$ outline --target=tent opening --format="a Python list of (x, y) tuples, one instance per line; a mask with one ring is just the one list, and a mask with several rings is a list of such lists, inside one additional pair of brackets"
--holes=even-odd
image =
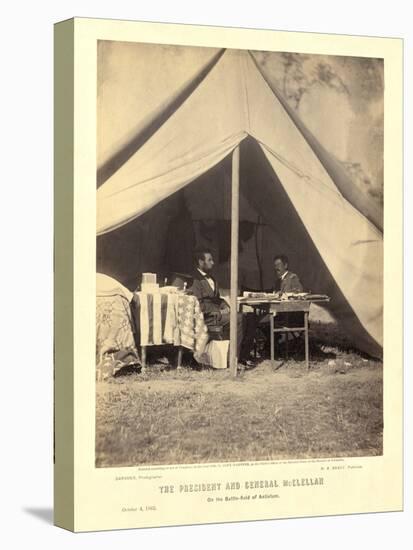
[[(136, 289), (141, 272), (156, 272), (160, 281), (170, 280), (174, 273), (190, 274), (193, 269), (193, 250), (199, 246), (206, 246), (212, 250), (215, 260), (215, 275), (224, 294), (229, 295), (230, 280), (231, 224), (231, 154), (190, 184), (165, 199), (139, 217), (111, 232), (97, 237), (97, 271), (115, 278), (131, 290)], [(282, 253), (288, 256), (291, 269), (298, 274), (306, 291), (326, 293), (333, 298), (330, 307), (333, 314), (340, 322), (344, 329), (362, 339), (364, 349), (370, 349), (373, 355), (377, 354), (377, 344), (366, 331), (329, 270), (281, 182), (257, 141), (249, 135), (240, 143), (240, 189), (238, 283), (240, 293), (244, 289), (262, 290), (272, 288), (274, 282), (273, 255)], [(317, 208), (315, 204), (309, 204), (308, 208)]]

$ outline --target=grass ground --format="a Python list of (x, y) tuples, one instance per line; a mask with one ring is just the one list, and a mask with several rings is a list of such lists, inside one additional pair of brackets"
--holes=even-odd
[(333, 325), (313, 323), (311, 367), (308, 372), (299, 352), (285, 361), (262, 360), (253, 370), (241, 370), (236, 380), (232, 378), (229, 371), (197, 370), (187, 367), (177, 371), (155, 363), (143, 374), (134, 373), (113, 378), (97, 385), (96, 448), (96, 465), (100, 467), (154, 464), (191, 463), (378, 455), (382, 453), (383, 412), (382, 407), (382, 364), (353, 352)]

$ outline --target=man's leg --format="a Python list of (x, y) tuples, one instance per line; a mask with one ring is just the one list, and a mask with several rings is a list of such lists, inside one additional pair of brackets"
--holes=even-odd
[(244, 320), (244, 316), (241, 312), (237, 312), (237, 352), (238, 360), (240, 360), (244, 359), (242, 355), (243, 353), (243, 342), (245, 334), (246, 328), (246, 324)]
[[(237, 352), (238, 360), (244, 361), (249, 359), (249, 357), (256, 331), (258, 320), (257, 316), (254, 313), (244, 314), (237, 312)], [(223, 315), (221, 321), (223, 328), (223, 337), (226, 341), (230, 339), (230, 314), (226, 315)]]
[[(240, 356), (242, 343), (245, 330), (245, 325), (242, 313), (238, 312), (237, 315), (237, 353), (238, 359)], [(225, 341), (230, 339), (230, 313), (227, 314), (223, 314), (220, 322), (223, 327), (223, 337)]]
[(239, 352), (239, 360), (244, 361), (249, 360), (251, 351), (256, 333), (256, 330), (258, 325), (259, 319), (255, 313), (247, 313), (243, 315), (239, 314), (242, 318), (242, 339), (240, 343)]

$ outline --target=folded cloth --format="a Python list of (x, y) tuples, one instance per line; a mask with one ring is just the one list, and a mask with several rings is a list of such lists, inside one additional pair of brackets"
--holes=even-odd
[[(151, 309), (148, 305), (148, 294), (141, 292), (137, 293), (137, 295), (139, 297), (140, 311), (140, 342), (141, 346), (145, 346), (149, 344), (152, 344), (152, 340), (149, 335), (150, 330), (150, 322), (149, 313), (152, 313)], [(151, 315), (151, 319), (153, 318)]]
[(131, 305), (136, 326), (136, 331), (140, 336), (140, 346), (160, 345), (167, 343), (197, 351), (202, 351), (208, 341), (208, 334), (203, 315), (196, 297), (191, 295), (179, 294), (170, 294), (137, 292), (134, 296)]
[[(153, 293), (153, 341), (154, 345), (162, 345), (162, 327), (161, 298), (161, 294), (157, 293)], [(163, 296), (167, 298), (167, 296)]]
[(207, 345), (202, 353), (194, 352), (194, 357), (197, 362), (201, 364), (208, 365), (216, 369), (223, 369), (227, 368), (228, 364), (228, 358), (229, 340), (211, 340)]
[(173, 328), (176, 323), (175, 318), (175, 309), (176, 295), (172, 294), (137, 292), (134, 296), (131, 305), (134, 315), (134, 319), (136, 324), (136, 331), (140, 336), (140, 346), (160, 345), (164, 343), (174, 343)]
[(115, 375), (118, 371), (124, 367), (130, 367), (139, 368), (141, 365), (140, 361), (135, 350), (131, 349), (125, 349), (117, 351), (109, 352), (104, 354), (101, 360), (97, 365), (97, 377), (98, 381), (105, 380), (111, 376)]
[(99, 296), (96, 303), (96, 363), (99, 370), (109, 370), (113, 373), (116, 370), (131, 363), (135, 364), (139, 364), (139, 359), (134, 339), (130, 306), (129, 302), (122, 296), (117, 295), (105, 297)]
[(172, 344), (174, 341), (174, 330), (176, 326), (176, 310), (177, 294), (168, 294), (164, 331), (163, 336), (164, 342)]
[(175, 345), (180, 345), (197, 352), (202, 353), (208, 341), (208, 333), (203, 314), (200, 308), (198, 300), (195, 296), (187, 295), (179, 295), (176, 304), (177, 326), (178, 330), (175, 333)]

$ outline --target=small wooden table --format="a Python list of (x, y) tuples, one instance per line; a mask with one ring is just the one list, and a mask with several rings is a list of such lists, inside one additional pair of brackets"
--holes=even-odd
[[(305, 299), (296, 300), (298, 299), (279, 300), (260, 298), (240, 298), (237, 303), (242, 311), (243, 306), (247, 306), (264, 311), (270, 315), (270, 354), (271, 360), (274, 360), (275, 352), (274, 334), (279, 333), (284, 333), (287, 335), (286, 340), (286, 353), (288, 357), (288, 333), (304, 332), (305, 344), (305, 360), (307, 369), (309, 369), (309, 310), (312, 303), (328, 302), (330, 298), (316, 299)], [(285, 326), (275, 328), (274, 319), (278, 313), (297, 313), (295, 312), (304, 313), (304, 324), (299, 326)]]
[[(309, 325), (308, 321), (311, 302), (302, 300), (289, 300), (287, 301), (274, 303), (270, 304), (269, 310), (270, 316), (270, 330), (271, 360), (274, 360), (275, 351), (274, 334), (279, 333), (286, 334), (286, 353), (288, 357), (288, 334), (296, 332), (304, 332), (305, 344), (305, 359), (307, 370), (309, 367)], [(291, 312), (298, 312), (304, 314), (304, 325), (291, 327), (287, 326), (278, 328), (274, 328), (274, 318), (279, 313), (285, 313), (287, 314)]]

